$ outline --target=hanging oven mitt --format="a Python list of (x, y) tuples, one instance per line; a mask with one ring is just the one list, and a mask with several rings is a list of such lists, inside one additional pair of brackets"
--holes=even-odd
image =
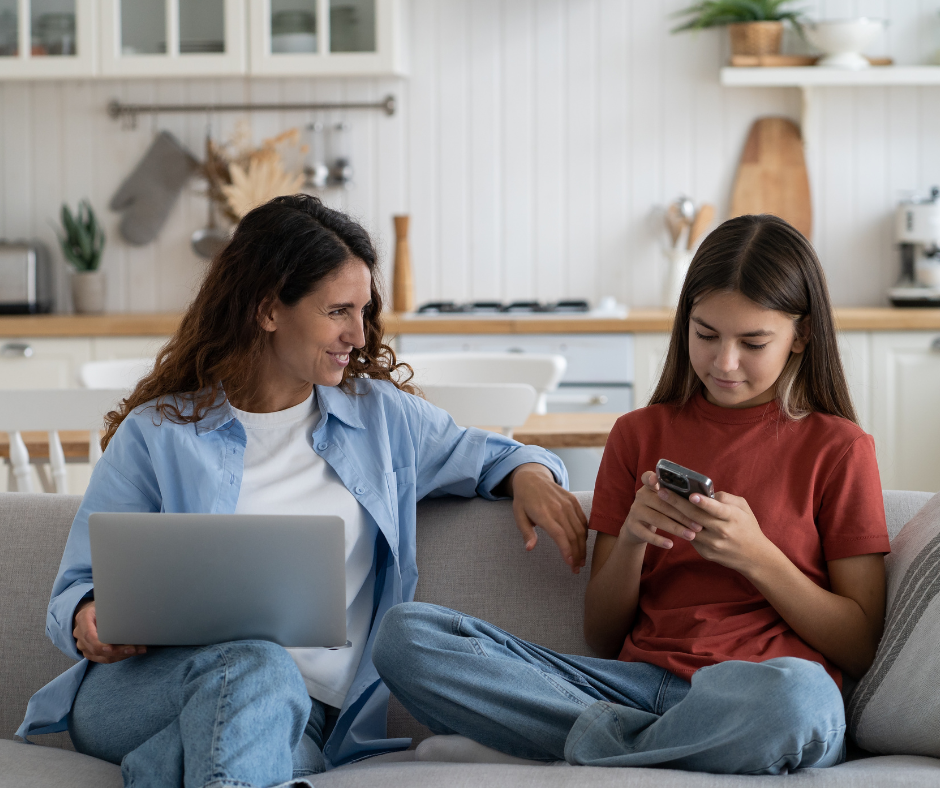
[(127, 242), (134, 245), (145, 245), (154, 239), (165, 222), (184, 184), (198, 167), (198, 162), (173, 135), (165, 131), (158, 134), (144, 157), (125, 180), (114, 195), (110, 203), (111, 210), (124, 213), (118, 229)]

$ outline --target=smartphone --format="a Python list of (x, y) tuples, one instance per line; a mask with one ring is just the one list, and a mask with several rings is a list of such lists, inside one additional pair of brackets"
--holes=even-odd
[(661, 458), (655, 467), (660, 484), (687, 499), (692, 493), (697, 493), (707, 497), (714, 498), (714, 486), (712, 480), (708, 477), (678, 464)]

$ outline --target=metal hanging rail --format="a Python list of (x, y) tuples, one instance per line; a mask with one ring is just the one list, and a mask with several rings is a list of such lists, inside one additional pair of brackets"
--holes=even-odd
[(137, 117), (142, 114), (201, 113), (209, 114), (227, 112), (309, 111), (348, 110), (382, 110), (389, 116), (394, 115), (396, 111), (396, 98), (391, 94), (377, 102), (287, 103), (221, 104), (125, 104), (113, 99), (107, 106), (108, 115), (113, 119), (122, 119), (132, 127), (136, 125)]

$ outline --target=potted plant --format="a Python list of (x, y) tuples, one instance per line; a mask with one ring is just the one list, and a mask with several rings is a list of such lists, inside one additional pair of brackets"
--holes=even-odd
[(102, 313), (105, 308), (106, 284), (103, 271), (98, 270), (105, 242), (105, 235), (88, 200), (81, 200), (74, 217), (67, 204), (62, 204), (61, 219), (64, 232), (59, 234), (60, 243), (64, 256), (74, 269), (71, 280), (74, 310), (78, 313)]
[(799, 30), (800, 11), (784, 9), (793, 0), (704, 0), (676, 13), (675, 16), (692, 17), (672, 31), (696, 30), (726, 25), (730, 31), (732, 55), (779, 55), (783, 31), (783, 23), (788, 20)]

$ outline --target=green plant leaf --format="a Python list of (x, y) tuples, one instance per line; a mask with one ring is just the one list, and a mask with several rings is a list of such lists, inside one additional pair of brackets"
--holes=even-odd
[(695, 30), (749, 21), (779, 21), (788, 20), (796, 24), (801, 12), (796, 10), (781, 10), (781, 7), (793, 0), (704, 0), (672, 14), (675, 17), (691, 17), (671, 31)]
[(87, 271), (96, 270), (100, 262), (105, 242), (105, 235), (88, 200), (82, 199), (79, 204), (74, 216), (66, 203), (62, 205), (61, 218), (64, 234), (59, 234), (60, 245), (67, 260), (79, 271)]

